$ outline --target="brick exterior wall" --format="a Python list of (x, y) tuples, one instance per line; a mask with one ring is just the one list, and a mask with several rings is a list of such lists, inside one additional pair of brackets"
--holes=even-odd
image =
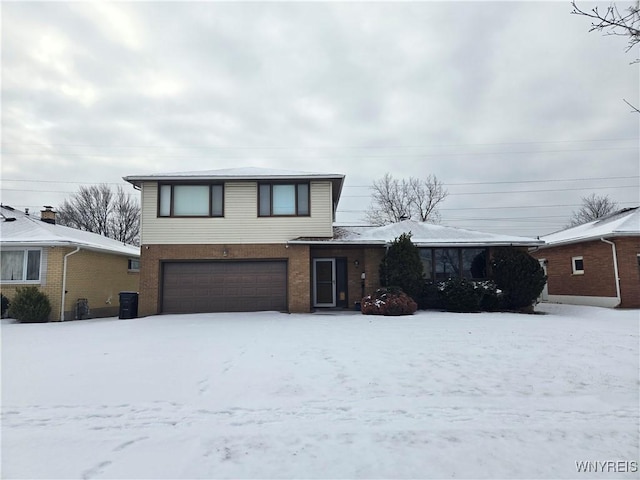
[[(161, 261), (222, 260), (226, 261), (241, 260), (287, 260), (288, 266), (288, 283), (287, 288), (289, 313), (304, 313), (310, 311), (311, 299), (311, 269), (309, 255), (309, 247), (305, 245), (267, 244), (233, 244), (163, 245), (142, 245), (141, 254), (140, 293), (138, 309), (139, 316), (155, 315), (161, 312), (161, 300), (160, 296), (161, 280)], [(226, 249), (227, 255), (223, 255)]]
[[(89, 318), (95, 318), (113, 316), (117, 316), (119, 311), (119, 291), (138, 291), (139, 276), (138, 272), (128, 272), (128, 257), (104, 253), (81, 250), (67, 259), (67, 278), (65, 302), (65, 320), (75, 320), (75, 306), (78, 298), (86, 298), (91, 312)], [(49, 319), (53, 321), (60, 321), (63, 273), (63, 260), (65, 255), (75, 250), (75, 248), (61, 247), (45, 248), (47, 256), (46, 277), (40, 285), (35, 285), (48, 296), (52, 309)], [(16, 289), (25, 285), (3, 284), (1, 287), (2, 293), (10, 299), (14, 296)]]
[[(386, 250), (382, 247), (367, 247), (351, 246), (329, 247), (312, 246), (311, 251), (311, 258), (345, 258), (347, 263), (347, 291), (348, 307), (352, 308), (356, 302), (360, 301), (362, 297), (362, 283), (361, 274), (365, 272), (365, 281), (364, 292), (366, 296), (380, 287), (379, 270), (379, 266)], [(359, 265), (355, 266), (357, 260)]]
[(75, 310), (77, 299), (86, 298), (90, 309), (90, 318), (117, 316), (119, 312), (119, 291), (138, 291), (139, 285), (139, 272), (128, 272), (128, 261), (129, 257), (85, 250), (81, 251), (68, 257), (65, 304), (65, 320), (76, 319)]
[[(535, 258), (547, 260), (548, 289), (549, 295), (591, 296), (600, 297), (616, 297), (616, 286), (611, 245), (598, 240), (574, 244), (545, 248), (532, 253)], [(640, 271), (638, 264), (637, 256), (640, 252), (640, 240), (637, 236), (611, 239), (616, 245), (621, 291), (621, 307), (640, 308)], [(576, 256), (582, 256), (584, 264), (584, 274), (573, 274), (572, 258)]]

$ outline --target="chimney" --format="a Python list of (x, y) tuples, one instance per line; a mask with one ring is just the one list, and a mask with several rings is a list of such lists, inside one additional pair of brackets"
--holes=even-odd
[(46, 223), (52, 224), (56, 225), (56, 212), (52, 210), (53, 206), (44, 206), (45, 210), (41, 210), (41, 220)]

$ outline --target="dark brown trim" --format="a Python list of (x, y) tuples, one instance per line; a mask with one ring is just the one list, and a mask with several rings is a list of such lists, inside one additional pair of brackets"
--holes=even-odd
[[(177, 182), (159, 182), (157, 185), (157, 201), (156, 218), (224, 218), (225, 214), (225, 183), (209, 183)], [(209, 187), (208, 215), (175, 215), (174, 210), (174, 197), (175, 199), (174, 188), (175, 185), (184, 186), (205, 186)], [(213, 186), (218, 186), (218, 185), (222, 187), (222, 215), (213, 215)], [(161, 203), (161, 191), (163, 186), (170, 186), (170, 210), (169, 215), (160, 215)]]
[[(258, 217), (311, 217), (311, 182), (305, 181), (276, 181), (274, 182), (257, 182), (257, 211)], [(283, 215), (273, 214), (273, 185), (294, 185), (295, 205), (295, 213)], [(261, 215), (260, 211), (261, 209), (261, 200), (260, 187), (264, 185), (269, 185), (269, 215)], [(301, 185), (307, 185), (307, 201), (308, 213), (304, 214), (299, 214), (299, 201), (298, 186)]]

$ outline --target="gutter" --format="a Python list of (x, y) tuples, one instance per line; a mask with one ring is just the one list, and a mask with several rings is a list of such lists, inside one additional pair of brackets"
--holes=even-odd
[[(539, 247), (543, 249), (549, 248), (592, 241), (597, 241), (602, 239), (602, 234), (599, 235), (573, 238), (556, 241), (545, 241), (545, 244)], [(640, 232), (636, 231), (613, 231), (615, 232), (604, 233), (608, 238), (627, 237), (636, 237), (640, 236)]]
[(614, 272), (616, 284), (616, 295), (618, 303), (616, 307), (620, 306), (621, 300), (620, 285), (620, 281), (618, 267), (616, 247), (615, 243), (605, 239), (606, 238), (599, 238), (603, 242), (612, 245), (612, 254), (613, 258)]
[(65, 321), (64, 315), (64, 311), (66, 292), (66, 285), (67, 265), (67, 261), (68, 257), (77, 253), (82, 249), (78, 245), (75, 250), (65, 255), (63, 261), (63, 276), (62, 283), (61, 306), (61, 311), (60, 320)]

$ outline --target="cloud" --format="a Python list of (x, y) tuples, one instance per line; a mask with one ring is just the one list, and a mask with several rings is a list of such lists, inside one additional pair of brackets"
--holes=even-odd
[[(544, 234), (560, 225), (583, 194), (610, 193), (620, 202), (639, 203), (638, 190), (623, 186), (638, 181), (638, 116), (632, 116), (622, 98), (638, 105), (638, 67), (629, 65), (634, 53), (625, 54), (626, 40), (590, 33), (588, 20), (569, 14), (569, 4), (520, 2), (280, 3), (213, 2), (63, 3), (8, 3), (3, 6), (2, 31), (3, 202), (32, 208), (61, 201), (82, 183), (121, 182), (121, 176), (146, 172), (207, 169), (243, 165), (345, 173), (347, 180), (337, 219), (348, 224), (361, 220), (368, 201), (366, 186), (389, 171), (398, 177), (437, 175), (452, 193), (443, 205), (443, 222), (453, 225), (510, 233)], [(536, 181), (612, 177), (626, 179), (540, 183)], [(71, 182), (46, 189), (49, 181)], [(510, 215), (521, 221), (501, 221)]]

